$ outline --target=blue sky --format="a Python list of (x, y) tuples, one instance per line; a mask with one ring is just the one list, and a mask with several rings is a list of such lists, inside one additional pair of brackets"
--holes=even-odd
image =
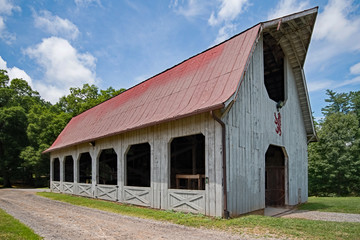
[(336, 0), (305, 1), (291, 0), (269, 1), (233, 0), (167, 0), (153, 1), (105, 0), (0, 0), (0, 68), (7, 70), (10, 78), (23, 78), (47, 100), (54, 103), (62, 96), (69, 93), (69, 87), (80, 87), (85, 83), (94, 84), (104, 89), (110, 86), (117, 88), (128, 88), (260, 22), (309, 8), (319, 6), (319, 13), (305, 65), (305, 71), (312, 109), (316, 118), (321, 117), (321, 108), (325, 106), (325, 90), (329, 89), (339, 92), (360, 91), (360, 1)]

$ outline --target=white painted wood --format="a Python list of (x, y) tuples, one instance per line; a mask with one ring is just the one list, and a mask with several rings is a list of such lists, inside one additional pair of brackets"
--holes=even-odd
[(62, 187), (63, 185), (63, 193), (74, 194), (75, 190), (75, 184), (70, 182), (63, 182)]
[(124, 197), (123, 202), (131, 204), (145, 206), (150, 207), (152, 202), (152, 189), (148, 187), (134, 187), (124, 186), (123, 191), (123, 195)]
[[(223, 116), (222, 120), (226, 123), (227, 159), (228, 201), (228, 209), (231, 215), (235, 216), (260, 209), (265, 208), (265, 152), (270, 144), (283, 147), (285, 148), (288, 155), (287, 177), (288, 185), (288, 198), (285, 203), (288, 205), (294, 205), (299, 203), (300, 198), (302, 203), (307, 200), (307, 145), (305, 128), (303, 119), (293, 71), (290, 64), (285, 64), (285, 68), (287, 99), (284, 107), (279, 110), (281, 115), (282, 129), (282, 136), (275, 133), (274, 113), (277, 114), (276, 103), (269, 98), (264, 84), (263, 67), (262, 39), (260, 39), (252, 57), (250, 64), (243, 81), (239, 89), (238, 97), (229, 112)], [(297, 197), (300, 192), (301, 196)]]
[(74, 183), (78, 183), (79, 179), (79, 159), (80, 155), (76, 153), (74, 154), (73, 155), (73, 169), (74, 173), (73, 171), (74, 176), (73, 174), (74, 180), (73, 178)]
[(117, 199), (118, 195), (117, 191), (118, 187), (115, 185), (102, 185), (98, 184), (97, 186), (96, 184), (96, 197), (100, 199), (116, 201), (119, 199)]
[(205, 214), (205, 191), (203, 190), (185, 190), (173, 189), (169, 189), (168, 193), (169, 195), (168, 200), (169, 198), (168, 209), (173, 210), (178, 210), (188, 212), (200, 213)]
[[(52, 158), (65, 156), (71, 154), (74, 156), (83, 152), (89, 152), (92, 158), (92, 177), (91, 194), (89, 194), (90, 189), (90, 185), (78, 184), (76, 188), (77, 194), (84, 196), (90, 196), (111, 200), (119, 199), (117, 201), (157, 208), (182, 210), (182, 207), (170, 207), (169, 191), (177, 190), (173, 189), (169, 189), (170, 147), (170, 143), (173, 138), (202, 133), (205, 137), (206, 145), (206, 175), (210, 182), (206, 184), (205, 191), (201, 191), (201, 199), (195, 201), (199, 206), (190, 210), (196, 213), (196, 208), (201, 209), (197, 212), (214, 216), (222, 216), (223, 201), (222, 186), (222, 157), (221, 126), (213, 120), (209, 113), (205, 113), (190, 117), (126, 133), (113, 137), (97, 140), (94, 147), (86, 143), (60, 150), (51, 153)], [(146, 188), (129, 187), (125, 186), (126, 172), (125, 158), (126, 152), (130, 145), (143, 143), (148, 142), (151, 147), (151, 188)], [(102, 149), (108, 148), (114, 148), (118, 156), (118, 186), (117, 196), (107, 196), (106, 191), (108, 190), (107, 185), (97, 186), (98, 164), (98, 158)], [(147, 193), (142, 197), (146, 199), (145, 203), (136, 198), (136, 194), (143, 194), (146, 189)], [(196, 190), (186, 190), (196, 195), (200, 194)], [(190, 211), (188, 208), (184, 211)]]
[(77, 184), (76, 185), (76, 194), (82, 196), (88, 197), (92, 197), (93, 196), (92, 193), (92, 184), (79, 183)]
[(52, 192), (61, 192), (61, 182), (57, 181), (51, 181), (51, 186), (50, 188)]

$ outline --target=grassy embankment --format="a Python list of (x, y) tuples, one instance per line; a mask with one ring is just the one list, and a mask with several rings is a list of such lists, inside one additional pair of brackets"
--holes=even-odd
[(45, 193), (38, 193), (38, 195), (73, 204), (102, 210), (117, 213), (144, 218), (170, 222), (187, 226), (198, 227), (202, 227), (212, 229), (217, 229), (229, 231), (237, 233), (242, 233), (268, 237), (279, 237), (303, 239), (360, 239), (360, 223), (344, 223), (306, 220), (302, 219), (294, 219), (276, 218), (254, 215), (226, 220), (218, 218), (213, 218), (200, 215), (182, 213), (178, 212), (157, 210), (153, 209), (139, 207), (94, 199), (73, 196), (62, 194), (43, 192)]
[(41, 237), (37, 235), (29, 228), (16, 219), (11, 216), (1, 209), (0, 210), (0, 239), (9, 240), (33, 240), (42, 239)]

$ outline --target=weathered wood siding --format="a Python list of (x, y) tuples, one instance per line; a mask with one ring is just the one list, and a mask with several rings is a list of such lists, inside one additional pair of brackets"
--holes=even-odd
[(307, 201), (308, 196), (307, 177), (307, 145), (306, 134), (293, 72), (286, 58), (285, 59), (286, 103), (279, 111), (281, 115), (281, 137), (275, 132), (274, 113), (277, 113), (276, 103), (269, 98), (264, 84), (263, 65), (263, 48), (262, 39), (260, 38), (253, 55), (248, 69), (239, 90), (238, 97), (228, 113), (222, 117), (226, 125), (226, 135), (228, 199), (228, 209), (233, 216), (265, 208), (265, 154), (270, 144), (280, 146), (286, 149), (287, 158), (285, 162), (285, 189), (286, 193), (285, 200), (285, 205), (295, 205), (301, 202)]
[[(51, 186), (54, 191), (64, 191), (63, 185), (64, 177), (64, 160), (66, 156), (71, 155), (74, 160), (74, 171), (75, 173), (73, 187), (65, 191), (78, 195), (94, 197), (156, 208), (178, 210), (196, 212), (214, 216), (222, 216), (223, 201), (222, 186), (222, 163), (221, 126), (213, 120), (209, 113), (204, 113), (178, 120), (138, 130), (133, 131), (96, 141), (94, 148), (88, 144), (82, 144), (57, 151), (51, 153), (51, 159), (59, 158), (60, 162), (60, 182), (52, 182)], [(200, 191), (169, 189), (170, 155), (170, 143), (173, 138), (178, 137), (196, 134), (201, 133), (205, 136), (205, 163), (206, 167), (205, 174), (209, 181), (204, 190)], [(151, 149), (151, 186), (147, 188), (145, 187), (136, 187), (124, 186), (125, 178), (125, 157), (130, 145), (136, 144), (149, 142)], [(118, 184), (115, 186), (98, 184), (98, 160), (101, 150), (113, 148), (117, 154), (118, 172)], [(89, 152), (92, 158), (92, 184), (77, 183), (79, 171), (78, 166), (80, 155), (85, 152)], [(51, 176), (52, 174), (52, 163), (51, 165)]]

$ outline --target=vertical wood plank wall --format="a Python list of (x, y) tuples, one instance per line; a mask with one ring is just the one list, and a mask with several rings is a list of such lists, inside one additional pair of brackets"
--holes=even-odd
[[(61, 178), (60, 185), (64, 186), (63, 169), (63, 159), (70, 154), (77, 166), (81, 153), (89, 152), (92, 158), (92, 177), (91, 196), (96, 197), (114, 199), (123, 202), (134, 203), (140, 205), (147, 205), (154, 208), (171, 209), (169, 196), (176, 194), (184, 196), (189, 190), (169, 190), (170, 156), (170, 143), (173, 138), (201, 133), (205, 136), (205, 161), (206, 166), (205, 175), (209, 178), (209, 182), (205, 187), (205, 191), (198, 191), (200, 196), (204, 196), (199, 200), (199, 204), (202, 204), (200, 213), (213, 216), (222, 216), (223, 203), (222, 186), (222, 161), (221, 126), (213, 120), (209, 113), (205, 113), (169, 122), (103, 139), (97, 140), (94, 148), (88, 144), (82, 144), (57, 151), (51, 152), (51, 163), (57, 156), (60, 160)], [(151, 184), (150, 188), (138, 187), (130, 187), (124, 186), (125, 182), (125, 157), (130, 145), (143, 143), (148, 142), (151, 147)], [(109, 194), (114, 192), (110, 187), (108, 191), (103, 185), (97, 185), (98, 168), (98, 164), (96, 160), (100, 155), (102, 149), (113, 148), (117, 155), (118, 170), (117, 199)], [(77, 184), (81, 194), (89, 196), (86, 184)], [(58, 182), (52, 181), (53, 190), (59, 185)], [(137, 192), (144, 194), (141, 198), (136, 199)], [(99, 195), (100, 190), (103, 194)], [(197, 190), (192, 192), (196, 194)]]
[(288, 157), (286, 163), (288, 182), (286, 188), (288, 192), (285, 205), (295, 205), (301, 202), (307, 201), (307, 139), (296, 86), (292, 70), (285, 58), (286, 103), (280, 110), (282, 135), (280, 136), (275, 132), (274, 113), (277, 113), (276, 103), (269, 98), (264, 84), (263, 65), (263, 48), (262, 39), (259, 39), (247, 72), (239, 89), (238, 97), (229, 112), (222, 119), (226, 125), (226, 135), (228, 199), (228, 208), (230, 215), (234, 216), (264, 208), (265, 204), (265, 154), (269, 144), (285, 147)]

